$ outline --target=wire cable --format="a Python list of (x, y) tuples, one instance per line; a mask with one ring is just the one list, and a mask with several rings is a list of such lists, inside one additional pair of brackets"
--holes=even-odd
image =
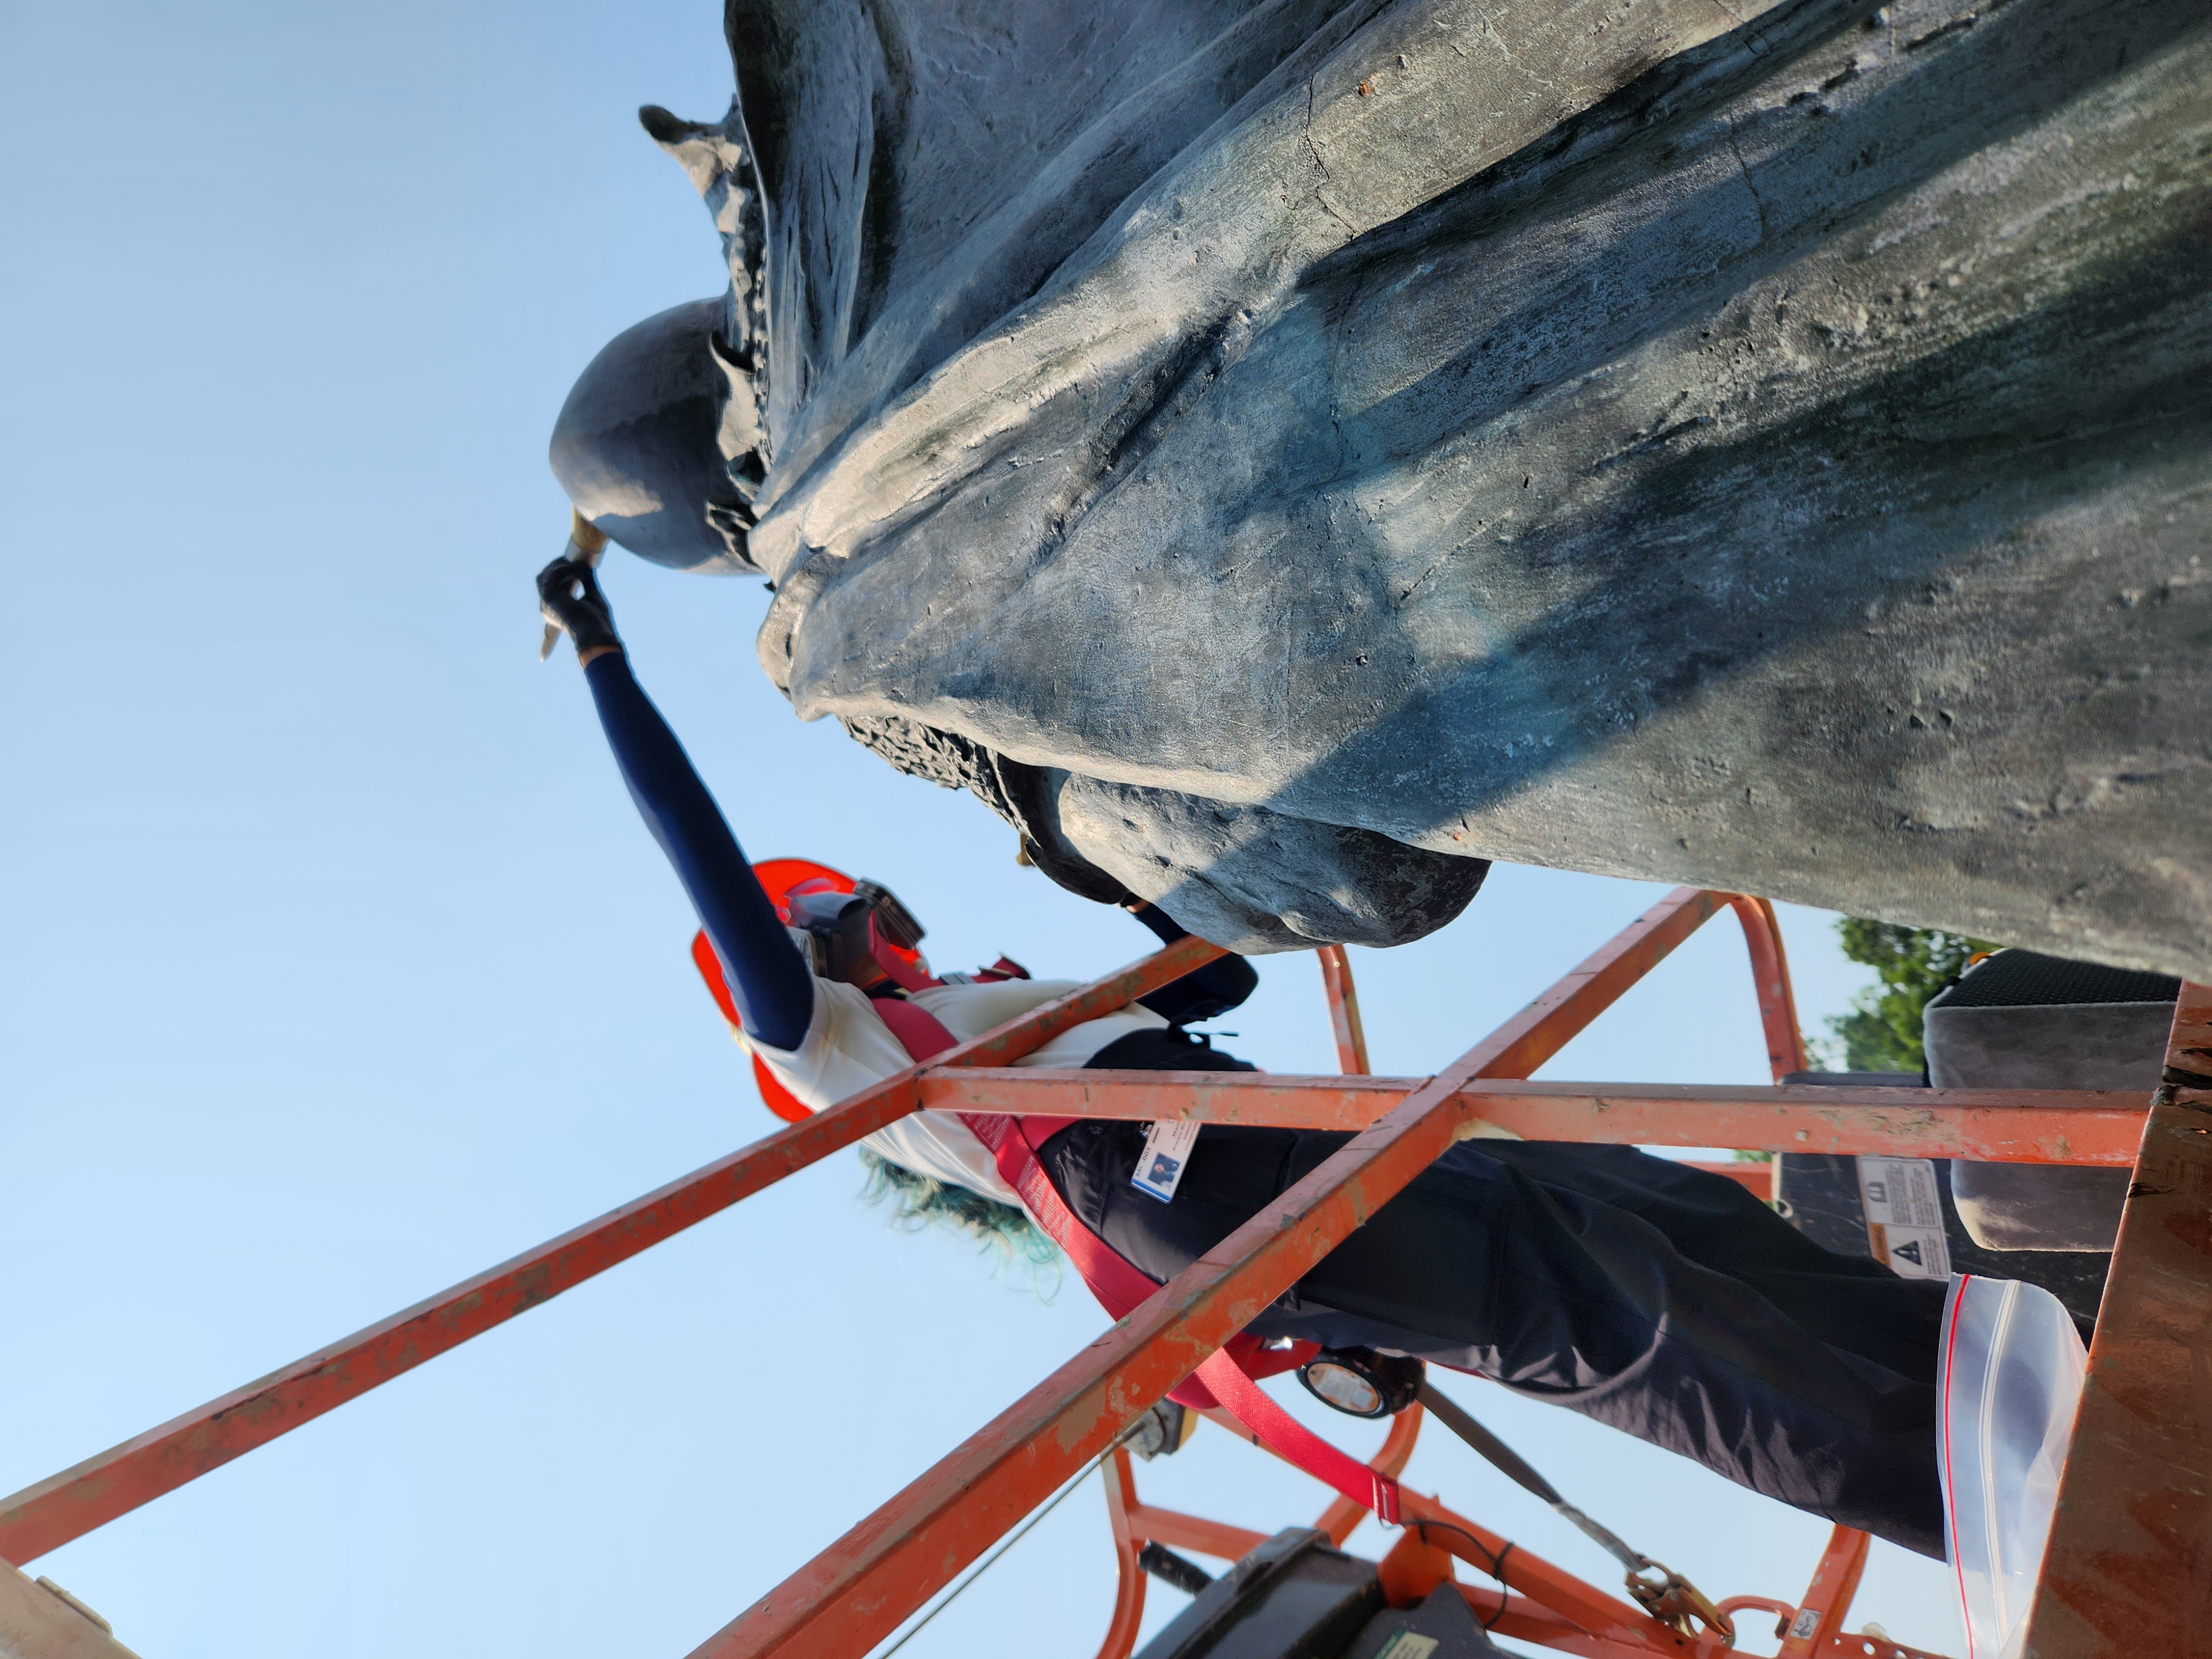
[(1494, 1555), (1474, 1532), (1452, 1522), (1430, 1518), (1417, 1518), (1405, 1523), (1406, 1529), (1419, 1534), (1425, 1544), (1425, 1529), (1432, 1528), (1454, 1532), (1468, 1540), (1477, 1551), (1489, 1559), (1490, 1565), (1486, 1568), (1473, 1563), (1498, 1583), (1499, 1597), (1498, 1608), (1482, 1626), (1487, 1632), (1505, 1613), (1509, 1603), (1509, 1590), (1504, 1575), (1504, 1564), (1516, 1547), (1514, 1540), (1506, 1540)]
[(1509, 1600), (1508, 1589), (1503, 1576), (1503, 1568), (1505, 1559), (1515, 1547), (1513, 1541), (1509, 1540), (1497, 1557), (1497, 1570), (1494, 1575), (1498, 1584), (1499, 1603), (1498, 1610), (1484, 1626), (1486, 1632), (1493, 1628), (1507, 1610)]
[(1505, 1556), (1514, 1547), (1511, 1540), (1507, 1540), (1503, 1550), (1493, 1554), (1477, 1534), (1465, 1528), (1449, 1522), (1428, 1518), (1417, 1518), (1404, 1524), (1407, 1529), (1419, 1534), (1425, 1544), (1425, 1529), (1435, 1528), (1456, 1533), (1467, 1539), (1491, 1564), (1482, 1570), (1503, 1584), (1502, 1566)]
[(926, 1626), (932, 1620), (1009, 1551), (1066, 1498), (1085, 1483), (1129, 1436), (1125, 1433), (1069, 1480), (1058, 1492), (1002, 1541), (997, 1549), (974, 1567), (890, 1645), (877, 1654), (877, 1659), (888, 1659)]

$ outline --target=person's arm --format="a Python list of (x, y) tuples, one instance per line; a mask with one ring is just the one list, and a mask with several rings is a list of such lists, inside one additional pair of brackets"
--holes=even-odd
[(679, 740), (633, 677), (592, 573), (560, 559), (541, 574), (538, 585), (545, 614), (571, 634), (616, 762), (647, 826), (669, 860), (721, 962), (745, 1032), (770, 1047), (792, 1050), (803, 1041), (812, 1015), (814, 977), (794, 945), (712, 796), (698, 776)]
[[(1244, 957), (1232, 953), (1220, 957), (1139, 1000), (1139, 1003), (1176, 1026), (1209, 1020), (1241, 1005), (1258, 985), (1256, 972)], [(1167, 946), (1189, 935), (1188, 932), (1157, 906), (1141, 901), (1127, 908)]]

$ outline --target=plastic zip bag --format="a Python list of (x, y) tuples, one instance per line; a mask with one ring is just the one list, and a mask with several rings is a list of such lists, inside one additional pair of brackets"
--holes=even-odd
[(2016, 1281), (1962, 1274), (1951, 1282), (1941, 1337), (1939, 1466), (1946, 1516), (1947, 1547), (1961, 1600), (1969, 1659), (2020, 1659), (2028, 1611), (2053, 1518), (2057, 1485), (2070, 1437), (2086, 1364), (2085, 1348), (2067, 1310), (2050, 1291)]

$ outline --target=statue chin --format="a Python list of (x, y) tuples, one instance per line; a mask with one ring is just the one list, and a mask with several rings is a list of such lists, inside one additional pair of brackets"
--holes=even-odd
[(975, 791), (1077, 891), (1150, 897), (1195, 932), (1243, 950), (1417, 938), (1464, 907), (1492, 857), (1742, 890), (2138, 967), (2212, 978), (2212, 579), (2210, 176), (2212, 48), (2194, 5), (2015, 0), (2009, 6), (1652, 3), (1594, 25), (1575, 5), (1444, 3), (1006, 7), (988, 28), (939, 6), (732, 4), (738, 100), (717, 125), (646, 118), (707, 198), (733, 277), (675, 446), (712, 462), (682, 509), (778, 587), (756, 648), (802, 716), (834, 715), (893, 763)]

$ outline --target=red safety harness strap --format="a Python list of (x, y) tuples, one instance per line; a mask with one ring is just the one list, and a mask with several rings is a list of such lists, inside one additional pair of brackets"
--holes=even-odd
[(1267, 1448), (1355, 1503), (1373, 1511), (1377, 1520), (1387, 1525), (1400, 1524), (1399, 1485), (1395, 1479), (1358, 1462), (1305, 1428), (1265, 1393), (1224, 1346), (1203, 1363), (1195, 1374), (1224, 1409)]
[[(1189, 1408), (1202, 1410), (1218, 1406), (1271, 1450), (1393, 1526), (1400, 1522), (1399, 1486), (1396, 1480), (1361, 1463), (1306, 1429), (1257, 1386), (1258, 1343), (1241, 1333), (1216, 1352), (1168, 1396)], [(1002, 1178), (1018, 1193), (1024, 1206), (1064, 1252), (1099, 1303), (1116, 1319), (1126, 1317), (1149, 1298), (1160, 1285), (1109, 1247), (1070, 1211), (1042, 1167), (1036, 1152), (1054, 1134), (1080, 1119), (993, 1114), (957, 1115), (992, 1154)], [(927, 1011), (902, 999), (884, 996), (870, 1004), (914, 1060), (925, 1060), (957, 1045), (954, 1035)]]

